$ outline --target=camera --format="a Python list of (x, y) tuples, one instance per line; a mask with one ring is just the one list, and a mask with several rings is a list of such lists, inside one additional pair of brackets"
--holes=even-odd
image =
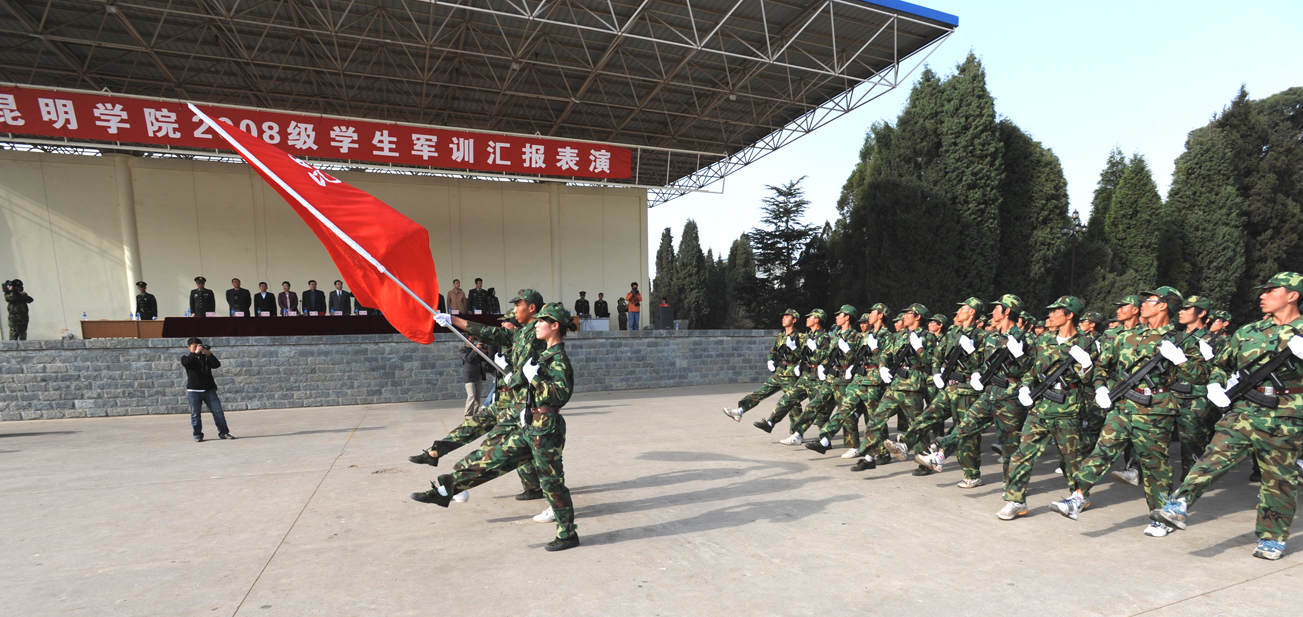
[(206, 344), (205, 344), (201, 346), (203, 347), (202, 348), (206, 350), (211, 350), (211, 346)]

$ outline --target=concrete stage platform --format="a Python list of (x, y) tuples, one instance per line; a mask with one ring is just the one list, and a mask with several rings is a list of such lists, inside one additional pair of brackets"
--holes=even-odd
[[(565, 461), (584, 546), (554, 555), (543, 550), (554, 529), (530, 520), (546, 503), (513, 501), (520, 488), (514, 474), (473, 490), (470, 502), (443, 509), (407, 499), (455, 461), (432, 468), (405, 461), (461, 420), (454, 402), (235, 412), (227, 415), (236, 440), (193, 443), (185, 415), (6, 422), (0, 427), (0, 612), (11, 615), (421, 615), (1132, 615), (1297, 614), (1303, 581), (1302, 542), (1277, 563), (1251, 558), (1257, 485), (1247, 484), (1248, 466), (1236, 470), (1195, 508), (1191, 529), (1159, 540), (1141, 536), (1147, 513), (1139, 489), (1106, 481), (1095, 493), (1095, 507), (1074, 523), (1046, 509), (1064, 491), (1051, 453), (1036, 466), (1030, 516), (1009, 523), (994, 518), (1002, 504), (995, 458), (983, 456), (989, 484), (969, 492), (955, 488), (959, 471), (917, 479), (904, 462), (851, 474), (849, 461), (775, 443), (780, 438), (727, 420), (719, 411), (749, 389), (733, 385), (579, 395), (565, 411), (570, 429)], [(747, 418), (772, 410), (772, 399)]]

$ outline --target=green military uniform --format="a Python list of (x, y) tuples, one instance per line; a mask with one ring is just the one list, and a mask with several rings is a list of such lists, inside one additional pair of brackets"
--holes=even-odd
[(139, 319), (146, 321), (155, 319), (158, 314), (157, 302), (155, 296), (146, 291), (147, 285), (142, 281), (135, 283), (140, 292), (136, 297), (135, 311)]
[[(1071, 489), (1075, 490), (1074, 479), (1081, 457), (1079, 451), (1081, 425), (1079, 415), (1081, 408), (1080, 396), (1093, 362), (1083, 347), (1087, 342), (1080, 333), (1061, 339), (1056, 332), (1047, 331), (1029, 351), (1032, 357), (1029, 378), (1019, 390), (1019, 400), (1025, 406), (1032, 404), (1022, 431), (1019, 447), (1009, 464), (1004, 496), (1005, 501), (1024, 504), (1033, 465), (1047, 447), (1051, 438), (1058, 446), (1063, 471)], [(1030, 399), (1029, 392), (1033, 386), (1037, 386), (1066, 361), (1071, 367), (1037, 400)], [(1074, 320), (1081, 313), (1085, 303), (1074, 296), (1063, 296), (1046, 308), (1071, 312)], [(1063, 402), (1056, 402), (1048, 395), (1051, 390), (1063, 398)]]
[[(789, 426), (792, 435), (800, 437), (811, 423), (811, 415), (808, 409), (804, 410), (800, 407), (801, 401), (807, 398), (813, 399), (820, 391), (822, 384), (818, 375), (820, 369), (825, 363), (833, 347), (833, 336), (824, 328), (805, 333), (802, 339), (802, 358), (799, 366), (799, 374), (792, 394), (784, 398), (787, 407), (780, 406), (774, 413), (790, 413)], [(822, 327), (828, 323), (826, 312), (821, 309), (817, 309), (806, 315), (819, 318)]]
[[(573, 369), (562, 342), (548, 347), (538, 354), (536, 363), (531, 361), (510, 379), (508, 383), (523, 383), (524, 408), (512, 414), (519, 430), (512, 431), (503, 442), (487, 450), (482, 448), (469, 458), (465, 466), (439, 478), (431, 491), (446, 496), (478, 486), (530, 461), (538, 472), (540, 485), (556, 518), (558, 542), (577, 538), (573, 504), (564, 480), (562, 457), (566, 434), (566, 425), (560, 411), (572, 396), (574, 380)], [(541, 309), (536, 318), (552, 320), (567, 328), (572, 322), (570, 314), (560, 303), (551, 303)], [(561, 547), (555, 541), (548, 548)], [(537, 371), (530, 376), (531, 366)]]
[[(872, 419), (884, 394), (886, 385), (879, 374), (879, 357), (889, 331), (884, 324), (877, 329), (862, 333), (853, 352), (855, 357), (851, 380), (846, 386), (838, 413), (830, 423), (840, 421), (844, 431), (850, 430), (845, 439), (848, 448), (860, 451), (861, 445), (858, 435), (858, 416), (863, 415), (866, 420), (866, 430), (873, 425)], [(859, 318), (861, 323), (869, 322), (870, 313), (877, 311), (882, 315), (889, 313), (888, 306), (878, 303)], [(870, 453), (870, 458), (874, 455), (887, 455), (884, 447), (878, 451)], [(879, 441), (885, 441), (885, 434)], [(885, 419), (882, 424), (885, 432)]]
[(11, 282), (11, 287), (5, 290), (4, 297), (7, 304), (7, 314), (9, 330), (9, 340), (27, 340), (27, 330), (29, 323), (29, 304), (35, 300), (23, 291), (23, 284), (21, 280), (15, 280)]
[[(978, 352), (986, 333), (975, 326), (960, 327), (956, 325), (945, 332), (938, 344), (934, 357), (936, 364), (932, 381), (938, 392), (923, 411), (911, 424), (904, 437), (904, 447), (916, 454), (926, 454), (928, 444), (924, 437), (930, 432), (940, 437), (946, 419), (952, 419), (952, 428), (958, 427), (967, 411), (975, 404), (978, 395), (969, 382), (968, 376), (982, 364)], [(965, 478), (974, 479), (980, 477), (980, 434), (959, 443), (958, 458), (964, 470)], [(958, 304), (973, 308), (977, 316), (985, 313), (985, 304), (975, 297)], [(951, 356), (957, 361), (953, 375), (943, 380), (942, 374)]]
[[(1015, 324), (1007, 332), (991, 333), (984, 337), (980, 352), (984, 371), (992, 371), (990, 382), (983, 385), (982, 393), (977, 400), (966, 412), (963, 419), (953, 431), (938, 442), (939, 449), (937, 467), (944, 461), (945, 453), (952, 451), (965, 440), (974, 440), (989, 426), (995, 424), (1002, 450), (1003, 464), (1003, 479), (1007, 481), (1010, 462), (1019, 446), (1028, 409), (1018, 402), (1017, 397), (1021, 380), (1031, 365), (1031, 355), (1027, 353), (1026, 346), (1029, 342), (1028, 335)], [(1022, 307), (1021, 298), (1007, 293), (996, 303), (1016, 316)], [(999, 362), (999, 367), (991, 367), (992, 362)], [(1000, 353), (1006, 349), (1010, 350), (1009, 354)], [(970, 387), (974, 380), (970, 379)]]
[[(787, 390), (795, 381), (794, 368), (800, 358), (797, 339), (800, 334), (780, 332), (776, 337), (767, 356), (771, 374), (759, 388), (739, 401), (737, 409), (744, 413), (755, 407), (764, 399), (778, 392)], [(799, 320), (800, 314), (793, 309), (788, 309), (782, 314)]]
[[(794, 432), (801, 433), (812, 424), (817, 425), (833, 434), (844, 428), (841, 417), (835, 423), (830, 421), (834, 409), (842, 404), (845, 387), (851, 382), (848, 373), (854, 358), (853, 353), (859, 342), (859, 333), (850, 322), (845, 328), (840, 328), (831, 334), (829, 342), (830, 348), (821, 365), (815, 371), (815, 391), (802, 416), (803, 422), (797, 426)], [(852, 305), (843, 305), (835, 315), (845, 315), (852, 321), (858, 313)], [(822, 429), (819, 440), (809, 445), (811, 449), (826, 448), (829, 444), (824, 442), (832, 436), (825, 437)]]
[[(1269, 318), (1244, 326), (1231, 335), (1226, 346), (1216, 354), (1212, 378), (1218, 383), (1208, 388), (1225, 396), (1222, 384), (1228, 374), (1242, 380), (1265, 358), (1283, 352), (1295, 355), (1275, 372), (1275, 377), (1256, 385), (1255, 402), (1246, 396), (1234, 401), (1228, 413), (1216, 426), (1216, 433), (1202, 461), (1195, 465), (1172, 499), (1162, 510), (1151, 513), (1151, 518), (1185, 529), (1185, 508), (1197, 502), (1212, 484), (1251, 454), (1258, 461), (1262, 476), (1255, 531), (1260, 540), (1255, 555), (1275, 560), (1283, 553), (1297, 505), (1298, 460), (1303, 442), (1303, 351), (1303, 316), (1281, 326)], [(1282, 271), (1256, 289), (1284, 288), (1303, 294), (1303, 274)], [(1262, 404), (1273, 402), (1276, 408)]]
[[(192, 315), (197, 316), (205, 316), (211, 312), (215, 312), (215, 296), (212, 290), (205, 288), (197, 288), (190, 291), (189, 299), (189, 309)], [(195, 283), (206, 283), (206, 278), (201, 276), (194, 279)]]
[[(1159, 508), (1170, 490), (1172, 478), (1169, 460), (1169, 444), (1179, 409), (1169, 390), (1177, 382), (1206, 383), (1208, 371), (1198, 351), (1197, 339), (1176, 333), (1172, 324), (1157, 328), (1142, 326), (1121, 333), (1100, 351), (1093, 379), (1096, 390), (1109, 388), (1151, 358), (1159, 354), (1162, 341), (1180, 342), (1178, 346), (1187, 359), (1179, 365), (1163, 359), (1144, 385), (1136, 388), (1137, 394), (1151, 397), (1151, 405), (1142, 405), (1127, 398), (1119, 399), (1111, 405), (1099, 440), (1093, 452), (1082, 462), (1074, 479), (1084, 497), (1121, 453), (1124, 446), (1130, 443), (1141, 466), (1146, 500), (1151, 509)], [(1158, 297), (1171, 306), (1180, 306), (1184, 301), (1178, 292), (1168, 286), (1141, 295)]]
[(905, 429), (922, 413), (927, 402), (926, 396), (929, 377), (935, 370), (936, 337), (922, 326), (929, 312), (925, 306), (916, 303), (909, 306), (905, 312), (915, 312), (920, 318), (917, 329), (899, 331), (887, 353), (895, 366), (882, 366), (888, 373), (882, 376), (891, 380), (874, 419), (876, 424), (866, 431), (866, 443), (862, 449), (863, 453), (872, 452), (886, 444), (879, 441), (881, 435), (885, 435), (885, 422), (893, 413), (900, 413), (904, 418)]
[[(1172, 388), (1174, 398), (1179, 408), (1177, 419), (1177, 433), (1180, 441), (1181, 471), (1179, 478), (1183, 480), (1211, 440), (1213, 423), (1209, 421), (1209, 417), (1213, 412), (1208, 402), (1206, 386), (1198, 384), (1176, 383)], [(1196, 344), (1204, 361), (1210, 361), (1214, 359), (1216, 351), (1212, 345), (1212, 334), (1205, 328), (1200, 328), (1190, 333)], [(1181, 308), (1193, 307), (1211, 312), (1211, 301), (1199, 296), (1190, 296)]]

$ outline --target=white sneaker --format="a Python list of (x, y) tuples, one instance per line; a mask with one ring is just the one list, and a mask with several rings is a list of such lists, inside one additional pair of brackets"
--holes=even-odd
[(1166, 524), (1155, 521), (1151, 521), (1151, 522), (1144, 531), (1144, 535), (1152, 537), (1163, 537), (1175, 530)]
[(998, 456), (997, 459), (997, 464), (999, 464), (1003, 465), (1003, 464), (1005, 460), (1003, 456)]
[(938, 473), (943, 471), (945, 456), (943, 452), (933, 452), (926, 455), (920, 454), (915, 456), (915, 461), (919, 464), (932, 470)]
[(850, 459), (857, 458), (858, 450), (854, 448), (850, 448), (840, 458), (846, 459)]
[(741, 408), (733, 408), (735, 409), (724, 408), (723, 413), (730, 418), (737, 422), (740, 422), (743, 416), (744, 412)]
[(1017, 517), (1024, 515), (1028, 513), (1027, 504), (1019, 502), (1007, 501), (1002, 509), (997, 513), (997, 517), (1003, 520), (1012, 520)]
[(453, 496), (453, 500), (460, 503), (466, 503), (469, 499), (469, 491), (463, 491), (458, 493)]
[(1053, 472), (1056, 474), (1062, 474), (1063, 472), (1061, 467), (1056, 467), (1055, 471)]
[(538, 523), (550, 523), (556, 521), (555, 515), (551, 507), (548, 508), (533, 517), (533, 520)]
[(1113, 479), (1131, 486), (1139, 486), (1140, 482), (1140, 473), (1139, 469), (1133, 468), (1129, 468), (1118, 471), (1114, 471), (1110, 474)]
[(903, 443), (896, 441), (888, 441), (884, 444), (892, 456), (894, 458), (899, 461), (903, 461), (907, 460), (909, 453), (908, 449)]
[(793, 433), (787, 438), (779, 442), (784, 445), (792, 446), (801, 445), (803, 442), (803, 436), (798, 433)]
[(958, 487), (962, 489), (971, 489), (984, 485), (983, 479), (979, 477), (977, 478), (966, 478), (957, 484)]

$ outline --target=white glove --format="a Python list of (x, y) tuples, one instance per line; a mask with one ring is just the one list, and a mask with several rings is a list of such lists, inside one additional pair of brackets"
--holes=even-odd
[(537, 375), (539, 370), (539, 366), (533, 358), (530, 359), (522, 369), (523, 374), (530, 383), (532, 383)]
[(818, 365), (816, 370), (819, 381), (826, 381), (827, 376), (826, 375), (825, 369), (823, 365)]
[(452, 317), (449, 313), (436, 312), (434, 316), (435, 322), (442, 327), (448, 328), (452, 328)]
[(1018, 392), (1018, 400), (1026, 407), (1030, 407), (1034, 405), (1034, 401), (1030, 396), (1030, 389), (1026, 386), (1021, 386)]
[(972, 354), (975, 350), (975, 346), (972, 340), (966, 335), (962, 335), (959, 342), (961, 349), (962, 347), (967, 354)]
[(1093, 363), (1089, 354), (1082, 348), (1077, 345), (1073, 345), (1069, 351), (1069, 355), (1081, 365), (1083, 369), (1089, 369)]
[(813, 337), (807, 340), (806, 345), (808, 349), (813, 351), (817, 349), (817, 342)]
[(1188, 359), (1185, 353), (1179, 348), (1174, 345), (1171, 341), (1164, 339), (1159, 347), (1159, 352), (1165, 358), (1174, 364), (1179, 365), (1185, 363)]
[(794, 374), (796, 377), (800, 377), (801, 373), (800, 363), (794, 366)]
[(500, 353), (497, 353), (494, 358), (494, 363), (502, 369), (506, 369), (508, 365), (506, 358)]
[(1109, 389), (1101, 385), (1096, 391), (1095, 396), (1095, 400), (1098, 406), (1102, 409), (1108, 409), (1112, 407), (1112, 402), (1109, 397)]
[(974, 372), (970, 378), (970, 385), (974, 390), (979, 391), (983, 391), (984, 387), (981, 381), (981, 372)]
[(1215, 405), (1222, 408), (1226, 408), (1231, 406), (1231, 402), (1226, 393), (1226, 389), (1222, 385), (1215, 382), (1212, 382), (1207, 385), (1207, 399)]
[(887, 367), (883, 366), (884, 367), (879, 367), (879, 372), (881, 379), (884, 383), (890, 384), (893, 380), (891, 372)]
[(528, 407), (523, 407), (521, 411), (520, 420), (520, 426), (523, 428), (529, 424), (529, 411)]
[(1297, 357), (1303, 360), (1303, 336), (1295, 335), (1289, 340), (1288, 346), (1292, 353)]
[(1236, 386), (1240, 381), (1240, 373), (1236, 372), (1229, 378), (1225, 386), (1225, 389), (1228, 390)]
[(1024, 355), (1024, 343), (1016, 339), (1013, 335), (1008, 335), (1007, 347), (1015, 359), (1020, 358)]
[(776, 367), (774, 361), (770, 359), (767, 363), (767, 365), (768, 369), (771, 373), (776, 371)]
[(853, 378), (853, 368), (847, 368), (845, 375), (845, 379), (850, 380)]
[(942, 379), (940, 374), (933, 374), (933, 382), (935, 386), (939, 389), (944, 389), (945, 385), (944, 381)]
[(838, 342), (838, 348), (844, 353), (849, 353), (850, 349), (849, 345), (845, 339), (840, 339), (839, 337)]
[(790, 350), (794, 350), (798, 347), (796, 343), (792, 337), (788, 336), (786, 339), (786, 345)]
[(1211, 361), (1215, 355), (1213, 348), (1204, 340), (1200, 339), (1198, 342), (1199, 348), (1201, 355), (1205, 361)]
[(909, 341), (912, 347), (917, 351), (921, 350), (923, 345), (921, 339), (916, 332), (911, 332), (909, 337)]
[(875, 335), (869, 333), (867, 340), (869, 348), (873, 351), (877, 351), (878, 347), (878, 341)]
[(508, 372), (502, 379), (502, 384), (509, 384), (515, 372)]

